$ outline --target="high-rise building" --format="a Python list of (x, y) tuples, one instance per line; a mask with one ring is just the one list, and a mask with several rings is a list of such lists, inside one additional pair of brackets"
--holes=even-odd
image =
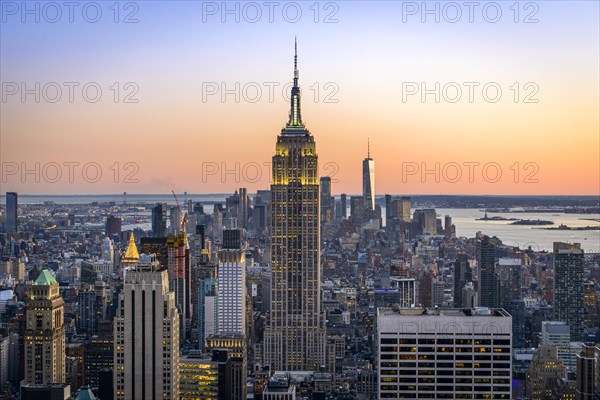
[(219, 382), (224, 380), (226, 374), (222, 374), (223, 371), (219, 369), (219, 363), (214, 361), (210, 356), (199, 354), (190, 354), (180, 359), (180, 400), (194, 400), (198, 399), (209, 400), (218, 400), (226, 397), (218, 397), (223, 394), (219, 392), (219, 387), (227, 387), (228, 382)]
[(511, 316), (502, 309), (442, 309), (436, 310), (379, 308), (377, 314), (377, 336), (378, 398), (476, 399), (480, 398), (511, 399)]
[(199, 283), (198, 306), (198, 341), (200, 350), (205, 350), (206, 338), (210, 335), (217, 334), (217, 267), (207, 263), (199, 266)]
[(541, 329), (541, 339), (540, 343), (544, 345), (553, 345), (557, 347), (557, 353), (559, 358), (563, 361), (563, 365), (567, 368), (574, 368), (575, 360), (575, 355), (571, 356), (571, 348), (570, 344), (571, 340), (569, 327), (566, 323), (559, 321), (543, 321)]
[(114, 248), (113, 241), (109, 238), (108, 237), (104, 239), (102, 247), (102, 260), (103, 260), (110, 265), (110, 269), (111, 273), (114, 266), (115, 259), (114, 256)]
[(6, 336), (0, 334), (0, 382), (3, 382), (3, 384), (9, 381), (9, 376), (8, 372), (10, 363), (9, 364), (10, 350), (10, 337)]
[(175, 294), (175, 301), (181, 317), (180, 332), (182, 340), (188, 339), (187, 321), (191, 320), (191, 257), (186, 232), (167, 236), (166, 241), (168, 265), (169, 286)]
[(190, 339), (190, 330), (187, 329), (191, 323), (193, 310), (191, 301), (192, 295), (192, 289), (191, 285), (192, 277), (192, 252), (185, 232), (179, 232), (175, 234), (170, 234), (166, 237), (141, 238), (140, 244), (142, 253), (156, 255), (156, 259), (160, 265), (168, 266), (169, 286), (175, 294), (176, 301), (176, 305), (179, 310), (181, 318), (180, 329), (182, 340)]
[(594, 282), (585, 282), (583, 291), (584, 295), (583, 303), (584, 305), (584, 325), (592, 327), (598, 327), (599, 323), (598, 316), (598, 295), (596, 290), (596, 286)]
[(219, 253), (219, 261), (217, 275), (217, 330), (218, 334), (228, 334), (233, 333), (244, 334), (246, 327), (246, 286), (245, 249), (242, 248), (240, 230), (223, 230), (223, 247)]
[(98, 322), (96, 306), (96, 291), (93, 285), (85, 284), (80, 289), (78, 296), (78, 314), (77, 323), (78, 333), (85, 333), (91, 336), (97, 334), (98, 326)]
[(182, 216), (182, 211), (179, 207), (175, 206), (169, 206), (169, 224), (167, 232), (170, 235), (175, 235), (180, 233), (182, 219), (183, 215)]
[(477, 292), (473, 282), (467, 282), (463, 287), (461, 296), (462, 302), (462, 307), (470, 308), (474, 308), (478, 306)]
[(167, 207), (166, 203), (157, 203), (157, 205), (152, 208), (152, 231), (153, 237), (165, 237), (166, 235)]
[(374, 161), (370, 156), (370, 143), (368, 143), (368, 152), (367, 157), (363, 160), (362, 169), (363, 191), (363, 200), (364, 204), (365, 212), (370, 212), (375, 211), (375, 165)]
[[(227, 376), (228, 387), (222, 389), (219, 399), (243, 400), (247, 397), (247, 342), (246, 337), (242, 334), (226, 334), (224, 335), (217, 335), (209, 336), (206, 341), (207, 349), (213, 353), (213, 360), (220, 359), (221, 362), (227, 362), (228, 364), (225, 371), (221, 370), (219, 374), (221, 381), (224, 376)], [(223, 353), (219, 358), (214, 352), (222, 352), (223, 350), (227, 353), (226, 357)]]
[(410, 197), (406, 196), (402, 196), (400, 202), (401, 200), (401, 215), (398, 215), (399, 219), (400, 219), (404, 222), (410, 222), (411, 218), (411, 212), (410, 214), (411, 206), (411, 201)]
[[(393, 198), (392, 195), (388, 194), (385, 194), (385, 205), (386, 217), (386, 221), (392, 218), (391, 211), (391, 206)], [(387, 221), (386, 224), (387, 226)]]
[(105, 232), (106, 236), (110, 238), (114, 235), (120, 235), (122, 227), (122, 218), (111, 215), (108, 215), (106, 221), (105, 228)]
[(240, 200), (237, 215), (238, 223), (241, 228), (247, 228), (249, 200), (247, 193), (247, 188), (239, 188), (239, 196)]
[(520, 258), (499, 258), (496, 269), (498, 280), (498, 306), (504, 309), (512, 315), (513, 319), (513, 346), (516, 348), (525, 348), (525, 307), (521, 291), (522, 262)]
[(479, 304), (483, 307), (488, 307), (492, 308), (498, 306), (498, 292), (497, 275), (495, 269), (495, 247), (488, 236), (484, 236), (483, 238), (477, 240), (477, 245), (476, 249), (477, 255), (477, 264), (479, 281), (478, 294)]
[(294, 58), (294, 81), (291, 93), (291, 106), (289, 120), (277, 138), (276, 153), (273, 159), (271, 220), (271, 306), (264, 333), (264, 363), (274, 370), (316, 370), (325, 363), (325, 319), (321, 307), (320, 229), (318, 161), (315, 139), (306, 128), (301, 119), (300, 90), (298, 83), (297, 52)]
[[(433, 235), (437, 234), (437, 217), (435, 209), (420, 209), (414, 211), (414, 219), (417, 223), (422, 234), (429, 235)], [(404, 205), (405, 207), (404, 200), (401, 200), (402, 204), (402, 208), (403, 220), (404, 218)]]
[(390, 283), (392, 288), (398, 289), (399, 293), (400, 303), (399, 302), (400, 307), (405, 308), (415, 307), (417, 302), (416, 297), (416, 282), (414, 278), (410, 278), (390, 277)]
[(64, 305), (64, 301), (60, 295), (58, 283), (48, 270), (43, 270), (37, 278), (29, 291), (29, 298), (25, 309), (26, 327), (24, 346), (24, 359), (25, 375), (24, 384), (41, 384), (46, 385), (62, 383), (66, 383)]
[(450, 215), (445, 215), (444, 220), (444, 236), (447, 238), (451, 238), (453, 233), (452, 226), (453, 226), (452, 221), (452, 219)]
[(472, 281), (472, 269), (470, 265), (469, 260), (466, 254), (459, 254), (454, 264), (454, 306), (457, 308), (465, 307), (462, 296), (464, 287), (467, 283)]
[(119, 299), (119, 304), (114, 322), (114, 400), (132, 399), (179, 399), (179, 317), (176, 306), (174, 293), (169, 290), (169, 281), (167, 269), (153, 260), (142, 259), (135, 267), (125, 272), (124, 287)]
[(18, 231), (18, 219), (17, 215), (18, 211), (18, 194), (15, 192), (6, 192), (6, 211), (7, 215), (6, 220), (6, 232), (10, 234)]
[(537, 353), (534, 355), (527, 374), (526, 385), (526, 398), (534, 400), (554, 399), (553, 390), (557, 380), (565, 376), (565, 368), (561, 360), (558, 355), (556, 346), (550, 345), (540, 345), (537, 350)]
[(333, 220), (334, 216), (334, 199), (331, 195), (331, 177), (321, 177), (320, 179), (321, 199), (320, 197), (321, 209), (321, 223), (324, 224), (329, 223)]
[(347, 205), (348, 207), (347, 200), (347, 195), (344, 193), (340, 195), (340, 201), (341, 213), (341, 217), (342, 219), (346, 219), (348, 217), (347, 210)]
[(360, 224), (364, 222), (365, 214), (365, 207), (364, 198), (360, 196), (351, 196), (350, 201), (350, 209), (351, 207), (350, 215), (350, 219), (353, 224)]
[(569, 324), (571, 331), (571, 341), (581, 341), (583, 337), (583, 321), (584, 317), (583, 296), (583, 265), (584, 253), (579, 244), (571, 244), (555, 242), (554, 247), (554, 319), (558, 321), (563, 321)]
[(101, 384), (101, 376), (104, 371), (109, 371), (112, 376), (113, 364), (114, 343), (112, 335), (89, 337), (85, 349), (84, 367), (85, 371), (85, 383), (95, 390), (100, 388)]
[(576, 400), (594, 400), (594, 392), (596, 373), (595, 346), (588, 346), (584, 345), (580, 354), (577, 354), (576, 365)]

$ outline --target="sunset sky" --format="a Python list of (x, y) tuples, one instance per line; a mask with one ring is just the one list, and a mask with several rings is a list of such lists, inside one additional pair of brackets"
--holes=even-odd
[[(367, 139), (376, 164), (376, 194), (600, 194), (599, 1), (579, 1), (499, 2), (501, 16), (490, 2), (480, 2), (470, 23), (469, 8), (458, 9), (446, 2), (428, 2), (429, 8), (439, 7), (439, 23), (433, 14), (422, 14), (422, 2), (280, 2), (275, 2), (272, 23), (265, 3), (227, 3), (233, 14), (222, 14), (223, 2), (177, 1), (121, 2), (118, 16), (112, 2), (100, 2), (101, 17), (94, 23), (96, 9), (74, 9), (71, 23), (68, 7), (60, 0), (61, 14), (39, 2), (39, 15), (23, 14), (22, 2), (1, 2), (0, 66), (2, 86), (0, 156), (2, 165), (1, 190), (30, 194), (145, 193), (225, 193), (244, 186), (250, 191), (269, 188), (269, 165), (277, 135), (287, 120), (289, 107), (282, 88), (292, 80), (294, 40), (297, 36), (303, 121), (316, 139), (322, 176), (334, 174), (333, 193), (359, 193), (361, 189), (361, 161), (367, 154)], [(438, 104), (433, 93), (408, 95), (407, 91), (424, 85), (433, 92), (437, 81), (440, 87)], [(85, 99), (81, 88), (91, 81), (103, 91), (97, 103), (90, 102), (96, 90), (91, 86)], [(38, 104), (33, 93), (22, 97), (21, 88), (33, 89), (40, 83)], [(433, 170), (439, 162), (439, 182), (433, 172), (422, 177), (422, 167)], [(71, 103), (66, 82), (76, 82)], [(62, 97), (54, 103), (56, 85), (62, 88)], [(497, 87), (503, 91), (497, 102), (492, 102)], [(457, 86), (462, 90), (462, 97), (454, 103)], [(465, 82), (472, 82), (473, 102)], [(40, 170), (22, 175), (24, 168), (35, 171), (37, 162)], [(128, 93), (137, 103), (123, 102)], [(269, 86), (274, 87), (274, 98), (269, 100)], [(222, 99), (221, 88), (232, 91)], [(469, 164), (475, 173), (469, 180)], [(118, 86), (119, 102), (113, 99)], [(303, 14), (296, 18), (297, 6)], [(139, 22), (123, 23), (128, 18)]]

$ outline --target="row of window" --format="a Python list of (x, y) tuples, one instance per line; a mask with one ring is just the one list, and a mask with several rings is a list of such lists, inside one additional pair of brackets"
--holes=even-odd
[[(417, 371), (413, 369), (409, 370), (395, 370), (383, 369), (379, 372), (381, 376), (400, 376), (398, 375), (411, 376), (419, 375), (422, 376), (455, 376), (459, 377), (464, 376), (491, 376), (494, 371), (490, 370), (449, 369), (433, 370), (429, 369)], [(494, 364), (494, 368), (503, 368), (510, 371), (509, 364)]]
[(402, 385), (398, 386), (394, 385), (381, 385), (381, 391), (417, 391), (417, 387), (419, 391), (456, 392), (488, 392), (492, 390), (496, 392), (509, 392), (511, 388), (508, 386), (472, 386), (462, 385), (456, 386), (434, 385), (421, 385), (417, 386), (413, 385)]
[(462, 338), (458, 339), (448, 338), (418, 338), (420, 339), (412, 338), (398, 338), (382, 337), (380, 341), (381, 345), (392, 344), (428, 344), (432, 345), (436, 344), (441, 345), (454, 345), (452, 344), (461, 345), (492, 345), (490, 344), (499, 345), (503, 345), (510, 346), (510, 340), (506, 339), (484, 339), (480, 338), (468, 339)]

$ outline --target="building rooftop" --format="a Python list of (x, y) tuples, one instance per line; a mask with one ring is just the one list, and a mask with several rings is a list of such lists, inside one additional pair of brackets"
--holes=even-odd
[(451, 309), (439, 308), (433, 309), (411, 308), (401, 308), (397, 309), (385, 307), (380, 307), (377, 311), (379, 316), (391, 315), (414, 316), (418, 316), (422, 315), (433, 316), (461, 317), (482, 316), (505, 317), (511, 317), (510, 314), (503, 309), (499, 308), (492, 309), (485, 307), (479, 307), (472, 309), (468, 308), (462, 309)]
[(48, 270), (44, 269), (40, 274), (36, 280), (35, 279), (34, 285), (41, 286), (49, 286), (58, 283), (54, 277)]
[(96, 397), (90, 389), (90, 388), (86, 386), (82, 386), (80, 390), (75, 399), (76, 400), (96, 400)]
[(132, 263), (136, 263), (139, 259), (139, 253), (137, 247), (135, 243), (135, 240), (133, 232), (132, 232), (130, 236), (128, 247), (125, 254), (122, 259), (123, 262)]
[(499, 258), (498, 263), (499, 265), (504, 266), (519, 266), (522, 264), (521, 259), (517, 258)]

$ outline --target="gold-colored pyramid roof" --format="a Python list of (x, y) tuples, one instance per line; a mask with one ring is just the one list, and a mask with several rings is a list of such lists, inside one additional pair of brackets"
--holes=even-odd
[(135, 240), (133, 232), (132, 232), (130, 236), (129, 244), (124, 256), (123, 255), (122, 262), (136, 263), (139, 259), (139, 253), (137, 247), (135, 243)]

